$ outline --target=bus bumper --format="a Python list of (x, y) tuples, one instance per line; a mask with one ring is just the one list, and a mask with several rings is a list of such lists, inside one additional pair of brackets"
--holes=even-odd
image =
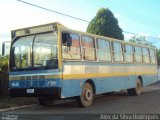
[(55, 88), (10, 88), (9, 91), (9, 96), (14, 97), (55, 97), (60, 98), (61, 90), (61, 88), (57, 87), (53, 87)]

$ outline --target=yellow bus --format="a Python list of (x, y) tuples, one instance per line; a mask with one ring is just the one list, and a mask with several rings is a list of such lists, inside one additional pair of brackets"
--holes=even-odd
[(142, 87), (146, 86), (157, 81), (157, 73), (156, 50), (153, 48), (136, 44), (131, 43), (107, 37), (100, 36), (83, 32), (72, 30), (57, 22), (48, 24), (14, 30), (12, 32), (12, 41), (10, 55), (9, 70), (9, 92), (10, 96), (17, 97), (25, 96), (32, 97), (38, 97), (40, 104), (45, 105), (52, 105), (55, 99), (75, 98), (81, 106), (86, 107), (90, 106), (93, 101), (94, 95), (115, 91), (127, 89), (129, 95), (140, 95), (141, 93)]

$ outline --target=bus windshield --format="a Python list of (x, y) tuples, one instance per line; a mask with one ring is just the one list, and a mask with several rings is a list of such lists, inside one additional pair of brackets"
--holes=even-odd
[(58, 68), (57, 49), (57, 36), (56, 32), (54, 33), (49, 33), (34, 35), (22, 37), (18, 38), (12, 45), (11, 51), (10, 66), (11, 70), (18, 70), (37, 69), (54, 69)]

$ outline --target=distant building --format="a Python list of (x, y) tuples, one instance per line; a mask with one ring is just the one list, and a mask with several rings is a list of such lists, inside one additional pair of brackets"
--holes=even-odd
[(0, 55), (5, 56), (5, 55), (9, 55), (11, 42), (9, 41), (5, 41), (7, 42), (2, 42), (0, 45)]

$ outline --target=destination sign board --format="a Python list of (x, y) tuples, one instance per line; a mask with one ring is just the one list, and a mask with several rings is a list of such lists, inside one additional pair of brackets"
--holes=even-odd
[(53, 31), (57, 29), (55, 24), (50, 24), (48, 25), (39, 26), (28, 28), (26, 28), (18, 30), (12, 31), (12, 35), (13, 33), (14, 31), (14, 37), (24, 36), (27, 35), (41, 33)]

